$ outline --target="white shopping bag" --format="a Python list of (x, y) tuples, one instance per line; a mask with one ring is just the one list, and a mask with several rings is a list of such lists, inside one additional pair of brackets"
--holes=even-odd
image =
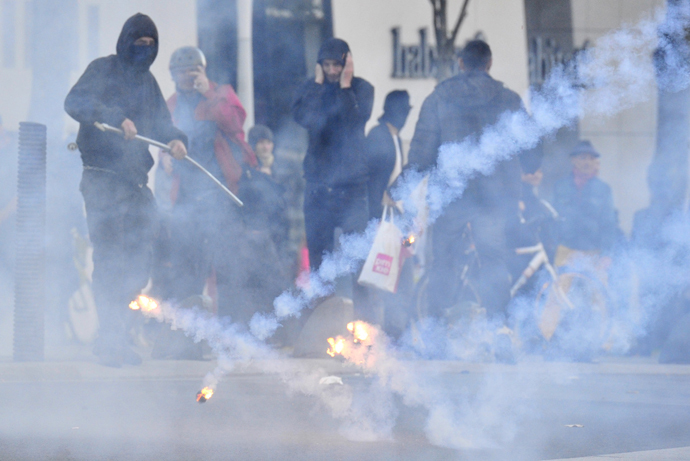
[(393, 211), (386, 206), (373, 243), (358, 280), (359, 285), (372, 287), (391, 292), (396, 293), (401, 267), (402, 233), (393, 222)]

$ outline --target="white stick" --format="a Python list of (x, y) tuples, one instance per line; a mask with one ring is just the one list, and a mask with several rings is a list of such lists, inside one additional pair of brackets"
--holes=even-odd
[[(184, 158), (195, 166), (226, 192), (237, 205), (241, 207), (243, 206), (243, 202), (212, 174), (196, 161), (188, 155)], [(134, 139), (144, 142), (157, 147), (167, 152), (170, 152), (170, 147), (167, 145), (152, 139), (139, 135), (135, 135)], [(105, 132), (107, 131), (124, 135), (124, 131), (120, 129), (104, 123), (96, 122), (93, 124), (100, 130)]]

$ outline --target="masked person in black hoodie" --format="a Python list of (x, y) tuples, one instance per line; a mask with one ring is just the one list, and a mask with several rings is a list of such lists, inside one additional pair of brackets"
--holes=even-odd
[[(295, 120), (309, 131), (309, 146), (304, 162), (304, 172), (306, 183), (304, 209), (307, 244), (311, 271), (318, 271), (324, 255), (334, 249), (334, 230), (338, 227), (346, 234), (364, 231), (368, 222), (367, 163), (364, 143), (365, 139), (365, 125), (372, 113), (374, 90), (372, 85), (362, 78), (354, 77), (354, 65), (348, 44), (343, 40), (332, 38), (323, 43), (319, 51), (315, 78), (307, 81), (298, 89), (292, 110)], [(358, 307), (358, 297), (366, 295), (355, 283), (353, 294), (356, 310)]]
[[(124, 25), (117, 43), (116, 54), (94, 60), (68, 94), (65, 103), (65, 111), (80, 124), (77, 141), (84, 167), (80, 189), (84, 197), (90, 238), (94, 248), (93, 291), (99, 315), (100, 328), (94, 351), (102, 364), (119, 367), (123, 364), (139, 365), (142, 359), (128, 346), (126, 324), (128, 305), (148, 282), (151, 265), (156, 221), (156, 210), (152, 193), (147, 186), (148, 173), (154, 162), (146, 144), (132, 139), (137, 133), (169, 144), (173, 157), (181, 159), (186, 156), (186, 135), (173, 126), (170, 114), (155, 78), (149, 70), (158, 53), (158, 31), (150, 17), (139, 13), (129, 18)], [(122, 129), (126, 136), (100, 131), (93, 125), (97, 121)]]
[(400, 173), (407, 162), (407, 157), (403, 149), (399, 133), (404, 126), (411, 109), (408, 92), (404, 90), (394, 90), (387, 95), (384, 104), (384, 113), (379, 119), (380, 123), (369, 131), (366, 140), (366, 146), (368, 158), (368, 181), (369, 209), (370, 217), (378, 219), (382, 217), (384, 204), (393, 206), (393, 202), (388, 195), (387, 189)]
[[(454, 303), (453, 295), (459, 286), (465, 248), (460, 243), (469, 223), (480, 263), (478, 291), (482, 307), (486, 308), (489, 317), (502, 317), (510, 298), (510, 278), (507, 266), (508, 251), (505, 232), (507, 219), (517, 212), (521, 189), (521, 172), (518, 157), (497, 164), (490, 175), (478, 174), (469, 180), (463, 195), (448, 206), (434, 224), (432, 236), (433, 259), (429, 274), (429, 307), (431, 316), (442, 317)], [(439, 84), (431, 95), (424, 101), (411, 143), (407, 168), (425, 171), (436, 165), (439, 147), (446, 143), (460, 143), (466, 140), (478, 139), (484, 129), (496, 123), (504, 113), (524, 110), (520, 97), (490, 76), (488, 72), (493, 61), (489, 45), (480, 40), (469, 41), (460, 55), (461, 73)]]

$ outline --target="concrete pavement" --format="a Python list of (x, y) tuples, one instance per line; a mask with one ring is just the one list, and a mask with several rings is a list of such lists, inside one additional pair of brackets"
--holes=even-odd
[[(510, 403), (524, 407), (512, 436), (494, 447), (455, 449), (430, 444), (426, 431), (427, 410), (396, 403), (398, 414), (391, 439), (372, 442), (354, 442), (343, 435), (341, 423), (316, 403), (315, 397), (287, 391), (279, 376), (261, 374), (256, 364), (237, 370), (222, 379), (212, 400), (201, 406), (193, 400), (204, 376), (215, 367), (216, 361), (144, 361), (141, 367), (105, 368), (85, 357), (81, 360), (48, 361), (41, 363), (16, 363), (0, 359), (0, 459), (115, 459), (401, 459), (511, 460), (579, 459), (606, 460), (690, 460), (690, 442), (690, 366), (660, 365), (650, 359), (628, 358), (607, 359), (595, 364), (565, 364), (532, 360), (515, 366), (444, 361), (420, 361), (407, 363), (414, 374), (437, 376), (451, 398), (473, 395), (495, 376), (518, 394)], [(364, 389), (369, 378), (336, 360), (290, 359), (289, 364), (309, 369), (320, 368), (343, 379), (353, 390)], [(533, 383), (541, 383), (537, 392), (528, 392)]]
[(680, 448), (644, 451), (640, 452), (622, 453), (587, 457), (571, 458), (563, 458), (560, 460), (549, 460), (552, 461), (560, 461), (564, 460), (575, 461), (686, 461), (690, 460), (690, 447), (684, 447)]

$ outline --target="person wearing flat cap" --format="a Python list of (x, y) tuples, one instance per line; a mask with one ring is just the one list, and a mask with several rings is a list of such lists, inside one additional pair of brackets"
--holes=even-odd
[[(325, 255), (334, 249), (334, 230), (338, 226), (345, 235), (364, 231), (368, 222), (367, 165), (365, 149), (365, 126), (372, 112), (374, 92), (373, 86), (365, 80), (354, 76), (354, 63), (348, 44), (340, 39), (332, 38), (325, 41), (319, 51), (314, 78), (307, 80), (298, 88), (292, 109), (294, 120), (308, 130), (309, 144), (303, 165), (306, 182), (304, 205), (306, 236), (311, 270), (317, 272)], [(353, 281), (353, 298), (357, 310), (360, 287)]]
[[(147, 144), (133, 138), (138, 134), (169, 144), (171, 156), (182, 160), (186, 155), (187, 136), (174, 125), (158, 84), (149, 69), (157, 56), (159, 43), (157, 28), (149, 16), (139, 13), (125, 21), (116, 46), (116, 54), (94, 60), (67, 95), (64, 105), (66, 112), (80, 124), (77, 140), (84, 168), (80, 189), (84, 198), (90, 240), (93, 245), (93, 290), (99, 318), (99, 334), (93, 350), (102, 364), (115, 367), (141, 364), (141, 358), (129, 347), (126, 326), (128, 305), (148, 283), (152, 264), (153, 244), (157, 225), (155, 201), (147, 184), (149, 171), (154, 163)], [(105, 123), (121, 129), (125, 135), (99, 131), (94, 122)]]
[(604, 255), (608, 254), (616, 242), (620, 234), (617, 215), (610, 186), (598, 177), (601, 155), (587, 139), (577, 144), (570, 154), (570, 159), (573, 166), (572, 173), (555, 183), (553, 205), (560, 216), (558, 235), (559, 246), (556, 256), (556, 264), (560, 265), (567, 259), (572, 250)]
[[(256, 310), (257, 303), (250, 294), (247, 266), (249, 257), (240, 251), (248, 248), (245, 218), (247, 207), (239, 208), (205, 175), (188, 162), (181, 162), (164, 155), (161, 160), (171, 162), (173, 180), (171, 194), (173, 205), (166, 230), (170, 248), (168, 255), (172, 263), (161, 266), (160, 278), (154, 281), (154, 289), (159, 290), (161, 297), (180, 300), (201, 294), (208, 279), (215, 280), (217, 313), (219, 317), (230, 317), (234, 323), (247, 324)], [(169, 69), (177, 91), (166, 101), (174, 122), (189, 138), (189, 155), (223, 183), (232, 192), (239, 195), (242, 175), (253, 175), (258, 165), (254, 152), (246, 141), (243, 127), (246, 117), (246, 111), (231, 84), (217, 84), (206, 75), (207, 61), (205, 55), (198, 47), (184, 46), (175, 50), (170, 57)], [(188, 348), (182, 355), (201, 357), (201, 347)]]

